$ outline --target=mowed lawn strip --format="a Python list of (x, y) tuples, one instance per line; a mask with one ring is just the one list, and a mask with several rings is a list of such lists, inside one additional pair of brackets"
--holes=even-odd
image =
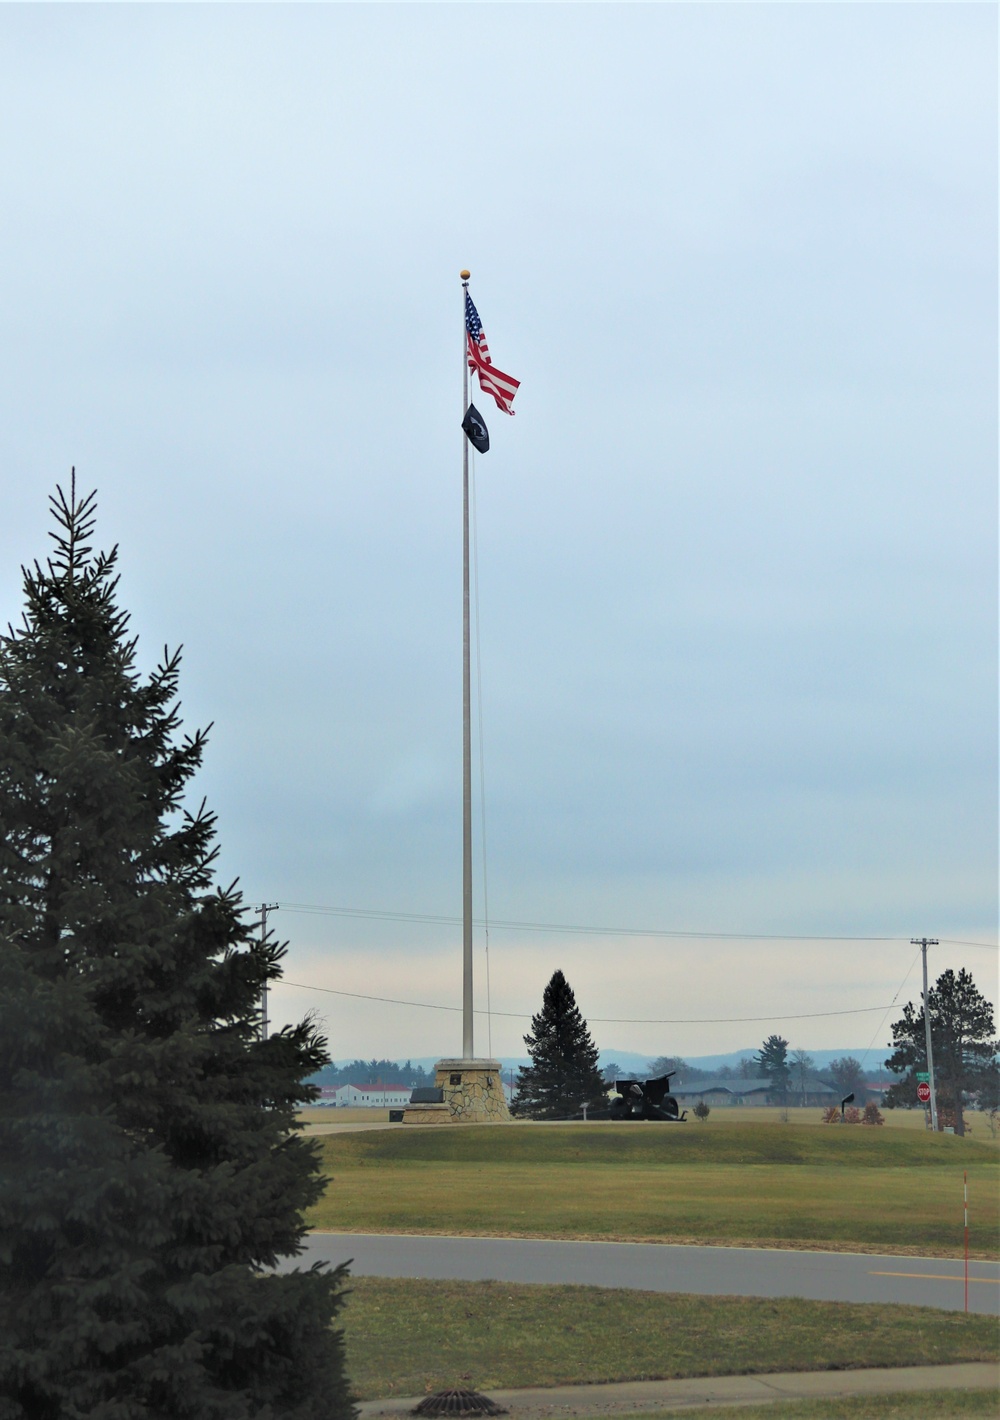
[(585, 1287), (355, 1278), (343, 1313), (349, 1376), (359, 1399), (417, 1395), (459, 1385), (481, 1390), (619, 1381), (995, 1360), (998, 1351), (996, 1318), (917, 1307), (810, 1302), (799, 1299), (718, 1298)]
[[(992, 1420), (1000, 1413), (1000, 1390), (977, 1388), (966, 1390), (931, 1390), (916, 1392), (898, 1392), (868, 1397), (838, 1397), (834, 1399), (780, 1401), (748, 1406), (698, 1407), (697, 1414), (701, 1420), (829, 1420), (835, 1415), (837, 1420), (977, 1420), (982, 1417)], [(630, 1411), (627, 1420), (664, 1420), (664, 1415), (678, 1413), (659, 1411), (641, 1415)], [(588, 1411), (588, 1420), (603, 1420), (598, 1414)]]
[(390, 1129), (322, 1138), (323, 1162), (332, 1183), (308, 1217), (313, 1227), (338, 1231), (440, 1233), (824, 1248), (957, 1257), (962, 1254), (962, 1171), (970, 1177), (970, 1255), (991, 1260), (1000, 1254), (1000, 1161), (991, 1148), (973, 1141), (914, 1133), (760, 1125), (714, 1131), (672, 1126), (600, 1126), (569, 1128)]

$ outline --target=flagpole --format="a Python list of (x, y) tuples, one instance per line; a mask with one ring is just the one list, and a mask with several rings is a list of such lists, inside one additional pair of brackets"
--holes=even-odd
[[(470, 595), (469, 558), (469, 440), (463, 428), (462, 434), (463, 456), (463, 1060), (474, 1060), (473, 1015), (472, 855), (471, 750)], [(463, 421), (468, 407), (468, 369), (465, 303), (470, 272), (463, 269), (460, 274), (463, 289), (462, 317)]]

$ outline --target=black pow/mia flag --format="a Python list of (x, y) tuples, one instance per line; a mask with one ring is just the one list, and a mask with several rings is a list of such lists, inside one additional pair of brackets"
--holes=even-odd
[(474, 405), (470, 403), (462, 423), (462, 427), (473, 447), (481, 453), (489, 451), (490, 444), (488, 431), (483, 418)]

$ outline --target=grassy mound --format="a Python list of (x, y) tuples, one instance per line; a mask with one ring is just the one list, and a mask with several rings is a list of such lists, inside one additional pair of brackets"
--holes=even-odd
[(995, 1151), (977, 1140), (913, 1131), (896, 1131), (858, 1126), (817, 1128), (791, 1125), (734, 1125), (714, 1131), (697, 1127), (633, 1123), (496, 1129), (459, 1127), (427, 1129), (404, 1125), (382, 1130), (335, 1136), (324, 1140), (327, 1157), (335, 1165), (446, 1163), (457, 1164), (600, 1164), (668, 1167), (693, 1164), (839, 1166), (858, 1168), (913, 1168), (928, 1165), (985, 1165), (1000, 1169)]
[(761, 1124), (715, 1131), (650, 1125), (515, 1128), (421, 1129), (415, 1126), (325, 1137), (321, 1141), (329, 1187), (310, 1215), (311, 1226), (343, 1231), (445, 1233), (737, 1244), (959, 1256), (962, 1249), (962, 1176), (968, 1171), (970, 1191), (970, 1250), (974, 1257), (997, 1257), (1000, 1228), (1000, 1162), (992, 1149), (975, 1141), (904, 1131), (799, 1128)]

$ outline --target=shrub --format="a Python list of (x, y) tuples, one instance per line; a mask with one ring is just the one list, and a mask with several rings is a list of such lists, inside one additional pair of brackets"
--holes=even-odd
[(870, 1101), (865, 1107), (862, 1122), (863, 1124), (873, 1126), (880, 1126), (884, 1125), (884, 1118), (874, 1101)]
[(699, 1120), (703, 1121), (708, 1118), (710, 1111), (710, 1107), (701, 1099), (693, 1108), (693, 1113)]
[(844, 1121), (848, 1124), (856, 1124), (861, 1122), (862, 1116), (860, 1110), (854, 1106), (850, 1106), (845, 1110)]
[(838, 1106), (834, 1105), (830, 1105), (823, 1111), (823, 1122), (827, 1124), (840, 1122), (840, 1110)]

